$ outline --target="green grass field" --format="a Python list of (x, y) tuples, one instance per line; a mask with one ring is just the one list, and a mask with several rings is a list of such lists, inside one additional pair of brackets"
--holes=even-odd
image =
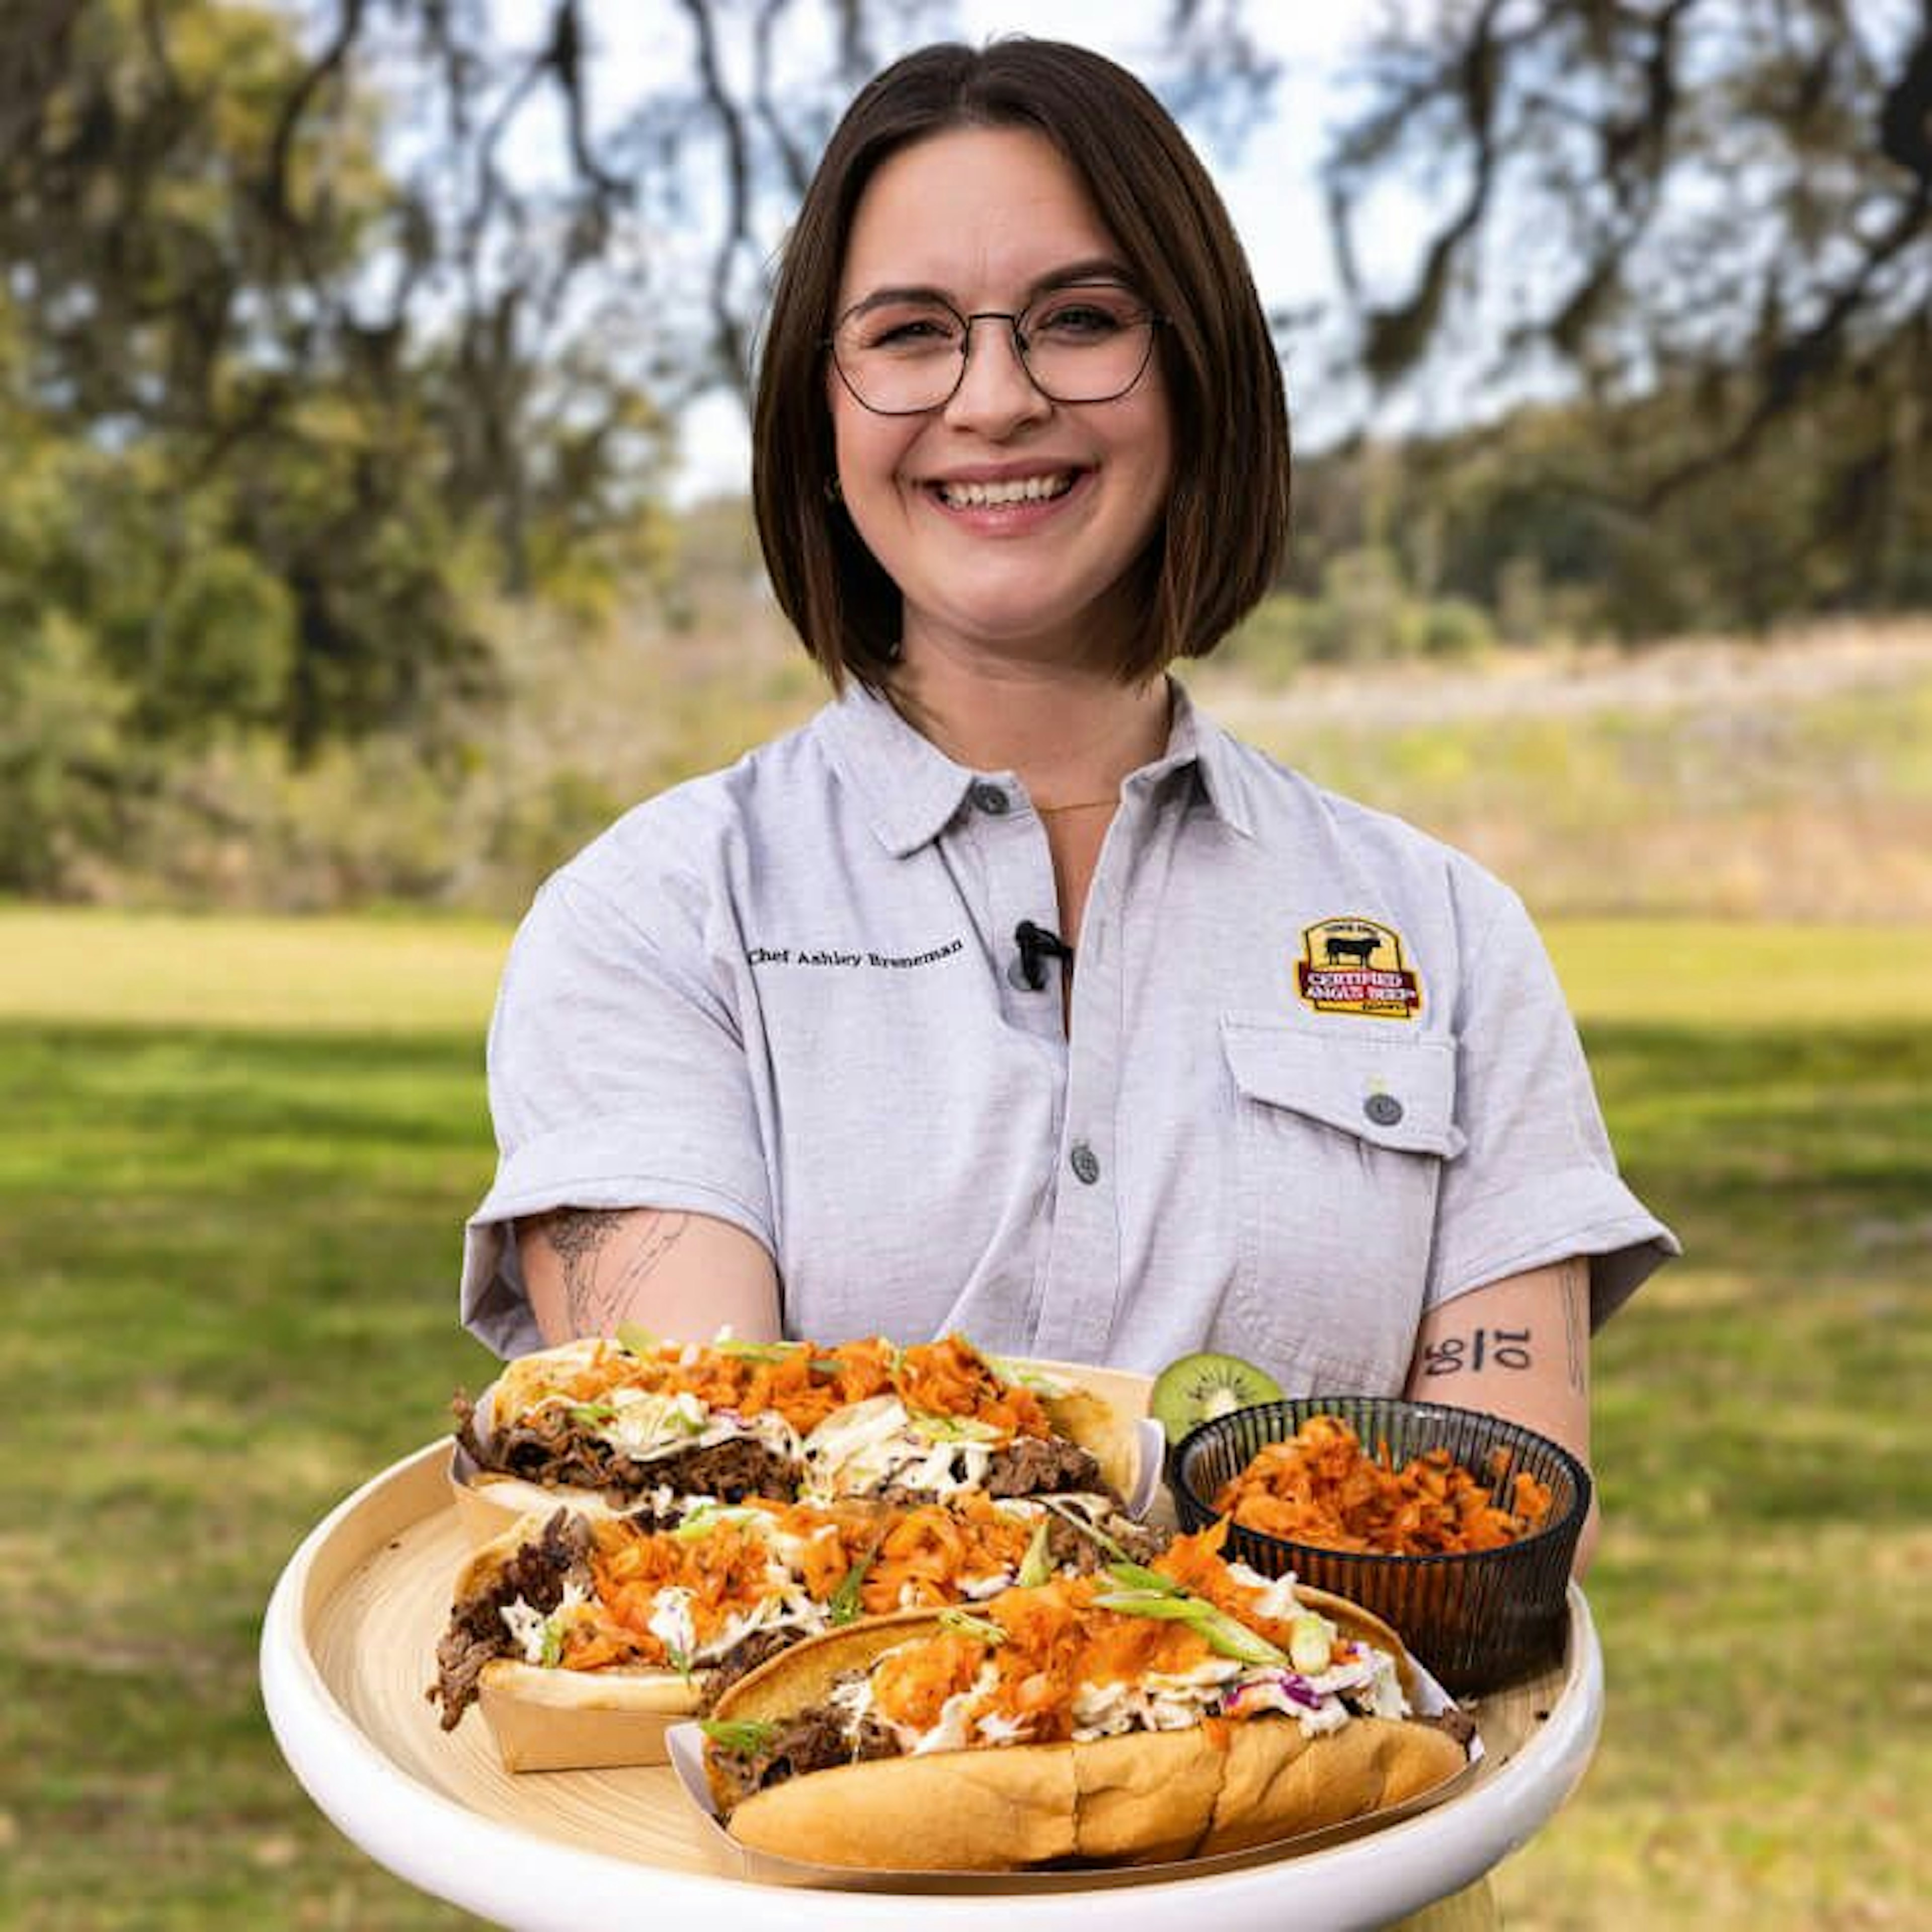
[[(439, 1432), (448, 1389), (486, 1377), (488, 1359), (454, 1324), (457, 1227), (490, 1170), (481, 1032), (506, 935), (489, 926), (143, 918), (0, 910), (0, 1230), (5, 1234), (8, 1392), (0, 1440), (16, 1482), (0, 1527), (0, 1924), (26, 1928), (408, 1928), (468, 1922), (391, 1880), (332, 1832), (280, 1764), (256, 1701), (254, 1652), (262, 1609), (279, 1568), (317, 1517), (364, 1476)], [(1497, 1879), (1511, 1932), (1660, 1926), (1861, 1928), (1922, 1924), (1932, 1867), (1919, 1816), (1932, 1777), (1932, 1497), (1923, 1418), (1932, 1359), (1932, 989), (1924, 930), (1608, 923), (1552, 928), (1628, 1173), (1690, 1247), (1600, 1338), (1598, 1453), (1607, 1532), (1588, 1589), (1606, 1651), (1611, 1701), (1601, 1752), (1580, 1796)]]

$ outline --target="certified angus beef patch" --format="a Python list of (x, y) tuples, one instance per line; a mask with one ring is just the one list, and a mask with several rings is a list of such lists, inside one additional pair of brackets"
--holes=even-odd
[(1296, 963), (1296, 986), (1300, 998), (1318, 1012), (1404, 1020), (1412, 1019), (1420, 1010), (1422, 995), (1418, 977), (1406, 957), (1401, 938), (1393, 928), (1361, 916), (1343, 916), (1328, 918), (1304, 930), (1302, 954)]

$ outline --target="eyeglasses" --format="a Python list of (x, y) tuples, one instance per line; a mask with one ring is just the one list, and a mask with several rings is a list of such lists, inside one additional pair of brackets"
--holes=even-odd
[(1155, 326), (1166, 321), (1122, 285), (1100, 283), (1065, 285), (1040, 296), (1021, 312), (977, 311), (963, 316), (941, 298), (928, 295), (874, 297), (847, 312), (826, 340), (842, 382), (860, 405), (878, 415), (908, 416), (934, 410), (948, 404), (964, 381), (974, 322), (988, 320), (1008, 323), (1016, 351), (1034, 386), (1049, 400), (1065, 404), (1114, 400), (1136, 386), (1150, 360)]

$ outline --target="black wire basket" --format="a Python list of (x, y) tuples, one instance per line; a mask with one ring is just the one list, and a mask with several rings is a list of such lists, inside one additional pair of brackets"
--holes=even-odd
[(1406, 1556), (1334, 1550), (1274, 1536), (1231, 1521), (1222, 1554), (1270, 1577), (1292, 1573), (1299, 1582), (1333, 1592), (1371, 1610), (1395, 1628), (1413, 1655), (1451, 1693), (1467, 1696), (1497, 1689), (1562, 1660), (1567, 1628), (1567, 1588), (1575, 1550), (1591, 1499), (1591, 1478), (1580, 1461), (1557, 1444), (1521, 1426), (1480, 1412), (1378, 1396), (1324, 1395), (1258, 1405), (1235, 1411), (1196, 1427), (1170, 1454), (1169, 1481), (1182, 1528), (1196, 1532), (1216, 1520), (1212, 1499), (1268, 1444), (1287, 1441), (1312, 1417), (1332, 1414), (1352, 1428), (1366, 1454), (1378, 1456), (1384, 1443), (1397, 1468), (1414, 1456), (1438, 1448), (1486, 1486), (1498, 1507), (1511, 1508), (1514, 1476), (1525, 1472), (1550, 1489), (1550, 1508), (1542, 1527), (1518, 1540), (1494, 1549), (1463, 1553)]

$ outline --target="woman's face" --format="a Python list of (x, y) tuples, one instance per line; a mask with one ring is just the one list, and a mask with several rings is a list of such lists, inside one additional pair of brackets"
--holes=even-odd
[[(916, 415), (883, 416), (864, 407), (829, 364), (826, 373), (841, 492), (859, 533), (903, 594), (902, 647), (908, 657), (934, 647), (1031, 662), (1110, 664), (1132, 616), (1111, 596), (1158, 525), (1173, 467), (1170, 412), (1156, 353), (1127, 392), (1105, 403), (1054, 403), (1034, 386), (1004, 321), (973, 322), (965, 374), (949, 403)], [(929, 290), (964, 317), (978, 311), (1020, 312), (1060, 280), (1130, 284), (1125, 261), (1070, 165), (1042, 135), (1016, 129), (961, 129), (926, 138), (890, 157), (871, 178), (856, 211), (834, 314), (839, 318), (886, 290)]]

